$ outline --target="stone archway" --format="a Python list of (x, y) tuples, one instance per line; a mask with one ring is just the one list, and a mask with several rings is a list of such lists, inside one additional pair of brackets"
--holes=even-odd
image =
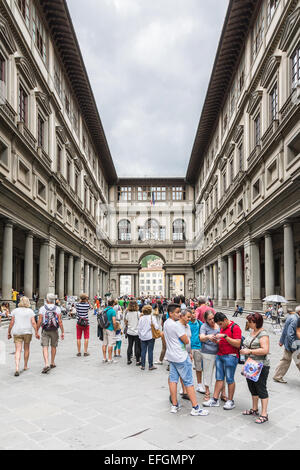
[(166, 281), (165, 270), (164, 265), (166, 264), (165, 259), (158, 251), (154, 250), (148, 250), (141, 255), (139, 262), (138, 289), (138, 296), (151, 296), (164, 297), (166, 290)]

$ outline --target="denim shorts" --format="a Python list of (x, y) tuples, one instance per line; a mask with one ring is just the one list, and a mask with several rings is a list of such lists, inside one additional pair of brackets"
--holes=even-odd
[(194, 384), (193, 372), (192, 363), (189, 356), (185, 359), (187, 360), (181, 363), (170, 362), (170, 368), (169, 381), (172, 383), (178, 383), (180, 377), (182, 380), (184, 385), (187, 387), (193, 386)]
[(216, 360), (216, 380), (219, 381), (224, 381), (226, 376), (226, 380), (227, 384), (231, 384), (234, 383), (234, 377), (236, 369), (238, 364), (238, 360), (237, 356), (229, 355), (225, 355), (221, 356), (217, 355)]

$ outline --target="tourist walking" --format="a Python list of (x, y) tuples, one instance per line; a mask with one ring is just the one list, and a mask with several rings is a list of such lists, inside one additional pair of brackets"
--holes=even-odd
[[(243, 348), (240, 352), (246, 357), (246, 362), (249, 358), (252, 360), (263, 364), (258, 381), (256, 382), (247, 378), (247, 382), (249, 390), (252, 396), (252, 408), (243, 412), (243, 415), (253, 415), (258, 417), (254, 422), (258, 424), (262, 424), (268, 421), (268, 415), (267, 410), (269, 398), (267, 387), (267, 381), (270, 369), (270, 363), (268, 355), (270, 346), (269, 341), (269, 334), (263, 329), (263, 316), (257, 312), (246, 317), (249, 323), (250, 331), (244, 340)], [(261, 401), (261, 412), (259, 415), (258, 405), (260, 399)]]
[(151, 325), (154, 325), (155, 330), (159, 330), (159, 326), (156, 319), (152, 314), (152, 305), (145, 305), (142, 310), (142, 315), (140, 318), (138, 328), (138, 334), (141, 341), (141, 369), (145, 371), (145, 365), (147, 352), (148, 350), (148, 356), (149, 370), (154, 370), (158, 369), (153, 365), (153, 353), (155, 342), (155, 338), (153, 338), (152, 328)]
[(202, 354), (202, 344), (200, 340), (200, 331), (203, 324), (200, 320), (197, 320), (195, 310), (187, 307), (187, 311), (191, 313), (191, 319), (188, 324), (191, 330), (191, 350), (195, 368), (196, 372), (197, 382), (196, 391), (200, 393), (205, 393), (204, 387), (202, 383), (202, 359), (203, 361)]
[(116, 323), (115, 328), (116, 326), (115, 335), (115, 340), (114, 355), (115, 358), (121, 358), (121, 354), (122, 338), (122, 332), (121, 323), (118, 321), (116, 321)]
[(219, 407), (219, 398), (225, 383), (225, 378), (228, 385), (228, 399), (223, 408), (225, 410), (231, 410), (235, 408), (235, 404), (233, 399), (235, 390), (235, 382), (234, 378), (239, 356), (239, 349), (241, 345), (242, 333), (240, 328), (236, 323), (232, 322), (221, 312), (217, 312), (213, 320), (220, 326), (220, 333), (216, 334), (215, 338), (219, 341), (219, 347), (216, 359), (216, 383), (213, 398), (203, 403), (204, 406), (211, 407)]
[[(106, 315), (108, 322), (107, 328), (103, 329), (103, 343), (102, 347), (103, 357), (103, 362), (111, 364), (115, 362), (112, 357), (113, 349), (115, 342), (116, 317), (116, 313), (114, 309), (115, 300), (108, 300), (108, 307), (104, 309), (104, 314)], [(107, 357), (107, 351), (108, 353), (108, 360)]]
[(167, 346), (167, 350), (166, 357), (170, 364), (169, 382), (169, 386), (172, 404), (170, 412), (173, 413), (177, 413), (181, 407), (177, 398), (177, 387), (179, 378), (181, 378), (187, 394), (192, 404), (191, 416), (204, 416), (209, 415), (207, 411), (200, 408), (197, 401), (194, 386), (193, 371), (191, 358), (186, 349), (190, 342), (187, 333), (187, 328), (179, 320), (181, 308), (179, 304), (169, 304), (168, 308), (169, 318), (165, 323), (164, 328), (164, 333)]
[(125, 313), (124, 319), (127, 337), (128, 341), (127, 356), (127, 363), (128, 365), (132, 364), (133, 347), (134, 349), (134, 353), (136, 360), (136, 365), (141, 367), (141, 346), (140, 339), (138, 335), (138, 328), (140, 315), (139, 311), (139, 307), (137, 302), (132, 300), (129, 304), (128, 308)]
[[(279, 346), (284, 348), (283, 355), (274, 373), (273, 380), (280, 383), (286, 384), (287, 382), (284, 378), (291, 364), (293, 357), (293, 353), (297, 350), (297, 346), (296, 342), (297, 338), (297, 334), (296, 333), (298, 320), (300, 317), (300, 306), (297, 306), (295, 310), (295, 315), (289, 315), (285, 323), (281, 336), (279, 343)], [(300, 364), (296, 362), (296, 365), (300, 372)]]
[(216, 336), (220, 331), (219, 326), (215, 323), (214, 318), (214, 313), (208, 310), (204, 315), (205, 323), (201, 325), (200, 335), (200, 339), (202, 343), (203, 376), (203, 380), (205, 388), (205, 394), (204, 401), (209, 401), (210, 399), (211, 389), (214, 377), (215, 372), (215, 368), (216, 358), (218, 352), (219, 346), (217, 341)]
[(88, 349), (90, 328), (89, 323), (89, 311), (91, 308), (89, 301), (89, 296), (84, 293), (80, 295), (80, 302), (75, 304), (77, 321), (76, 329), (77, 337), (77, 357), (81, 357), (81, 345), (82, 335), (84, 335), (84, 357), (89, 356)]
[[(40, 308), (39, 313), (39, 318), (37, 328), (38, 332), (42, 325), (41, 345), (43, 349), (43, 353), (44, 361), (45, 365), (42, 371), (43, 374), (47, 374), (50, 370), (56, 368), (55, 361), (56, 353), (58, 345), (59, 337), (58, 329), (60, 328), (61, 332), (61, 339), (64, 340), (64, 329), (62, 320), (61, 315), (61, 311), (59, 307), (55, 305), (55, 303), (57, 296), (49, 293), (47, 296), (45, 305)], [(48, 349), (51, 345), (51, 361), (49, 366), (49, 353)]]
[(12, 339), (11, 333), (13, 333), (15, 348), (15, 375), (16, 377), (20, 375), (20, 364), (22, 348), (24, 343), (24, 371), (28, 371), (28, 364), (30, 352), (30, 345), (32, 338), (32, 329), (34, 329), (36, 338), (40, 339), (37, 328), (34, 311), (31, 308), (30, 302), (28, 298), (24, 296), (20, 300), (18, 307), (11, 312), (12, 318), (8, 330), (8, 340)]

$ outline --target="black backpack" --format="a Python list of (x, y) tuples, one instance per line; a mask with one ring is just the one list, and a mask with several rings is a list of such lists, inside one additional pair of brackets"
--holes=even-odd
[(110, 323), (109, 319), (108, 321), (107, 311), (108, 309), (106, 308), (101, 312), (97, 314), (97, 318), (98, 326), (103, 329), (107, 329), (109, 327)]
[[(243, 345), (245, 338), (243, 335), (241, 338), (241, 344), (239, 348), (238, 355), (238, 363), (241, 364), (245, 364), (245, 360), (241, 358), (240, 351), (242, 348), (243, 350)], [(233, 335), (233, 330), (234, 326), (240, 326), (238, 325), (234, 323), (233, 323), (231, 327), (231, 332)]]

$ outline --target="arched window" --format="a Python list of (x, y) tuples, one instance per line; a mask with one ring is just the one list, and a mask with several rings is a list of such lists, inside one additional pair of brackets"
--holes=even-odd
[(173, 241), (183, 241), (186, 239), (185, 230), (185, 224), (184, 220), (180, 219), (178, 219), (173, 222)]
[(131, 241), (131, 225), (129, 221), (127, 220), (121, 220), (118, 225), (118, 240), (121, 241)]

